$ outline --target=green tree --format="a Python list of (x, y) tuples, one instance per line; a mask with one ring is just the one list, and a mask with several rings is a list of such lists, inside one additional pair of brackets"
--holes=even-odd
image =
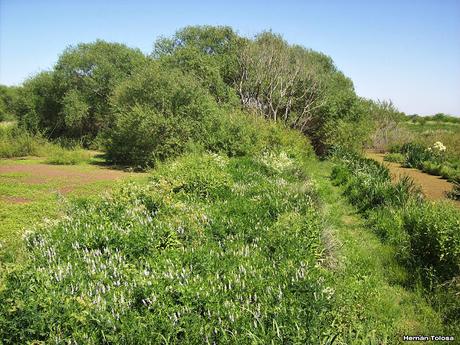
[(11, 120), (15, 119), (17, 112), (17, 102), (19, 87), (12, 86), (0, 85), (0, 121)]
[(17, 110), (20, 124), (25, 126), (29, 130), (33, 132), (41, 131), (50, 136), (58, 136), (63, 134), (63, 119), (59, 116), (61, 107), (59, 102), (60, 92), (57, 88), (54, 79), (54, 74), (50, 71), (46, 71), (38, 74), (30, 78), (23, 83), (23, 87), (19, 90), (17, 106)]
[[(79, 45), (67, 48), (60, 57), (55, 67), (54, 74), (54, 79), (59, 90), (61, 110), (60, 115), (64, 120), (66, 127), (66, 134), (84, 134), (94, 137), (98, 134), (100, 130), (110, 126), (113, 121), (109, 100), (115, 87), (122, 81), (132, 75), (136, 69), (146, 63), (147, 59), (140, 50), (130, 48), (122, 44), (99, 41), (92, 43)], [(79, 127), (78, 131), (74, 131), (77, 123)], [(68, 115), (66, 111), (72, 111)]]
[(108, 131), (108, 141), (107, 146), (109, 159), (118, 163), (136, 164), (142, 166), (151, 166), (157, 161), (182, 153), (189, 142), (204, 143), (211, 137), (210, 128), (221, 112), (210, 94), (191, 76), (177, 69), (169, 69), (156, 61), (152, 61), (130, 78), (119, 85), (115, 91), (111, 101), (116, 118), (114, 127)]
[(244, 40), (237, 35), (231, 27), (225, 26), (188, 26), (178, 31), (170, 38), (161, 38), (156, 41), (152, 56), (156, 58), (167, 55), (172, 55), (179, 50), (186, 47), (192, 47), (201, 53), (213, 57), (216, 61), (221, 75), (224, 81), (228, 85), (232, 85), (238, 74), (238, 52)]
[(149, 60), (139, 49), (132, 49), (122, 44), (99, 41), (91, 43), (80, 44), (67, 48), (59, 58), (52, 71), (42, 72), (26, 81), (20, 95), (19, 112), (22, 123), (30, 129), (43, 131), (49, 137), (57, 137), (84, 138), (83, 143), (88, 144), (103, 130), (111, 126), (114, 121), (109, 100), (115, 87), (125, 79), (129, 77), (139, 68)]
[(189, 26), (178, 31), (170, 38), (161, 38), (155, 42), (154, 50), (151, 56), (155, 59), (159, 59), (164, 63), (171, 67), (175, 67), (180, 69), (187, 73), (193, 74), (200, 82), (214, 97), (219, 104), (223, 104), (228, 103), (233, 106), (238, 105), (238, 99), (233, 88), (235, 82), (238, 74), (238, 52), (244, 40), (238, 36), (230, 27), (216, 26)]
[(283, 121), (287, 125), (300, 130), (311, 138), (317, 152), (324, 155), (336, 140), (342, 144), (350, 143), (346, 128), (360, 127), (360, 131), (355, 131), (354, 135), (359, 135), (354, 142), (363, 142), (369, 129), (367, 118), (359, 99), (354, 92), (353, 83), (336, 68), (331, 58), (323, 54), (295, 45), (290, 45), (279, 35), (268, 32), (263, 32), (247, 43), (240, 51), (239, 59), (240, 67), (240, 73), (236, 88), (244, 107), (254, 110), (269, 119), (277, 121)]

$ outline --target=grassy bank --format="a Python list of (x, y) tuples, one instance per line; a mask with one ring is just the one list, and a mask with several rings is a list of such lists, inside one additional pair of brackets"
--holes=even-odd
[(444, 326), (451, 333), (458, 329), (459, 320), (458, 316), (459, 304), (455, 297), (458, 293), (457, 281), (460, 270), (460, 239), (457, 228), (460, 223), (460, 215), (457, 209), (450, 204), (425, 201), (411, 180), (403, 178), (396, 184), (392, 184), (388, 170), (376, 162), (351, 154), (343, 154), (332, 174), (335, 183), (344, 187), (343, 193), (365, 218), (366, 226), (379, 236), (383, 243), (394, 248), (395, 259), (409, 274), (404, 284), (413, 289), (422, 289), (426, 297), (443, 317)]
[(211, 342), (266, 343), (275, 339), (306, 343), (321, 337), (322, 310), (327, 306), (329, 293), (324, 281), (320, 280), (322, 268), (316, 264), (320, 251), (321, 227), (314, 207), (315, 193), (299, 165), (284, 153), (264, 155), (258, 158), (229, 158), (218, 155), (191, 155), (159, 167), (147, 185), (127, 185), (108, 198), (74, 205), (72, 211), (63, 220), (46, 224), (27, 236), (28, 259), (26, 264), (7, 276), (2, 299), (7, 301), (0, 310), (1, 338), (10, 343), (38, 340), (50, 343), (73, 341), (89, 344), (106, 343), (202, 343)]

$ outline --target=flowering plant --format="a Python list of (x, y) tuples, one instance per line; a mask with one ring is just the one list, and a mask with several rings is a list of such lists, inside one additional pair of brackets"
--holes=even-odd
[(438, 163), (440, 163), (444, 161), (444, 152), (446, 151), (446, 147), (442, 142), (438, 141), (431, 146), (426, 149), (429, 153), (431, 156), (431, 160), (435, 161)]
[(443, 152), (446, 151), (446, 147), (444, 146), (442, 142), (438, 141), (434, 143), (432, 147), (432, 150), (435, 150), (439, 152)]

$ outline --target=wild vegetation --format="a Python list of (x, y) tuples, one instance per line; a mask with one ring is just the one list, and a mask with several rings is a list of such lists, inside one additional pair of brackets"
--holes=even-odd
[(458, 278), (460, 271), (460, 234), (457, 229), (460, 222), (460, 214), (454, 206), (440, 202), (436, 203), (425, 201), (418, 187), (408, 178), (402, 178), (397, 184), (392, 183), (388, 169), (372, 160), (362, 158), (354, 154), (341, 152), (337, 154), (340, 163), (334, 168), (332, 174), (333, 182), (344, 187), (343, 193), (358, 209), (365, 217), (369, 226), (384, 242), (396, 247), (398, 261), (406, 267), (412, 278), (406, 283), (414, 285), (421, 283), (430, 294), (430, 298), (437, 308), (442, 310), (452, 330), (458, 328), (460, 321), (458, 317), (460, 309), (456, 295), (458, 295)]
[[(385, 159), (387, 161), (400, 163), (404, 167), (419, 169), (429, 174), (440, 176), (452, 182), (458, 182), (460, 178), (460, 122), (458, 118), (441, 113), (436, 115), (423, 117), (416, 115), (407, 116), (397, 110), (391, 102), (380, 102), (379, 106), (374, 108), (372, 115), (374, 119), (375, 129), (368, 147), (382, 152), (386, 152)], [(455, 191), (448, 194), (455, 199)]]
[(385, 160), (398, 162), (407, 167), (419, 169), (429, 174), (440, 176), (451, 181), (460, 181), (460, 161), (454, 158), (450, 158), (446, 153), (447, 148), (439, 141), (428, 147), (415, 143), (407, 143), (400, 146), (396, 145), (391, 148), (391, 153), (385, 156)]
[[(0, 127), (0, 158), (42, 156), (47, 164), (94, 164), (90, 149), (102, 151), (106, 163), (147, 171), (150, 178), (120, 185), (107, 195), (72, 200), (62, 216), (37, 224), (24, 234), (24, 252), (20, 260), (5, 260), (0, 269), (0, 341), (5, 344), (30, 343), (140, 344), (144, 343), (189, 344), (210, 343), (399, 344), (402, 334), (451, 333), (459, 326), (457, 293), (460, 262), (459, 212), (446, 203), (431, 204), (423, 199), (418, 188), (407, 178), (393, 185), (387, 168), (358, 156), (364, 145), (393, 150), (391, 159), (419, 168), (428, 163), (453, 167), (453, 142), (445, 142), (446, 150), (430, 141), (431, 152), (406, 133), (406, 117), (389, 102), (375, 102), (357, 97), (351, 80), (338, 70), (329, 56), (289, 43), (269, 30), (251, 39), (239, 36), (229, 27), (195, 26), (183, 28), (171, 37), (158, 38), (150, 55), (122, 44), (97, 41), (66, 48), (53, 68), (29, 78), (20, 87), (0, 89), (0, 115), (8, 122)], [(352, 205), (347, 205), (329, 179), (329, 174)], [(1, 175), (14, 188), (17, 176)], [(319, 163), (314, 153), (325, 159), (333, 155), (334, 159)]]
[(19, 127), (13, 122), (0, 127), (0, 158), (7, 158), (31, 156), (46, 157), (48, 163), (61, 165), (73, 165), (85, 162), (89, 162), (91, 158), (91, 154), (75, 144), (70, 147), (66, 147), (55, 143), (51, 143), (41, 135), (37, 133), (33, 134), (22, 127)]

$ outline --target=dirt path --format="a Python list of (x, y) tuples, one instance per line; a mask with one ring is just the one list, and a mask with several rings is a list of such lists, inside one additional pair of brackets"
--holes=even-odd
[[(397, 163), (384, 161), (384, 154), (371, 152), (366, 152), (366, 157), (373, 159), (383, 164), (388, 167), (395, 181), (399, 179), (401, 175), (406, 175), (412, 178), (416, 183), (420, 185), (427, 198), (431, 200), (447, 200), (445, 193), (452, 190), (453, 184), (437, 176), (430, 175), (422, 172), (416, 169), (406, 168)], [(460, 207), (460, 201), (449, 200), (456, 204), (456, 206)]]

